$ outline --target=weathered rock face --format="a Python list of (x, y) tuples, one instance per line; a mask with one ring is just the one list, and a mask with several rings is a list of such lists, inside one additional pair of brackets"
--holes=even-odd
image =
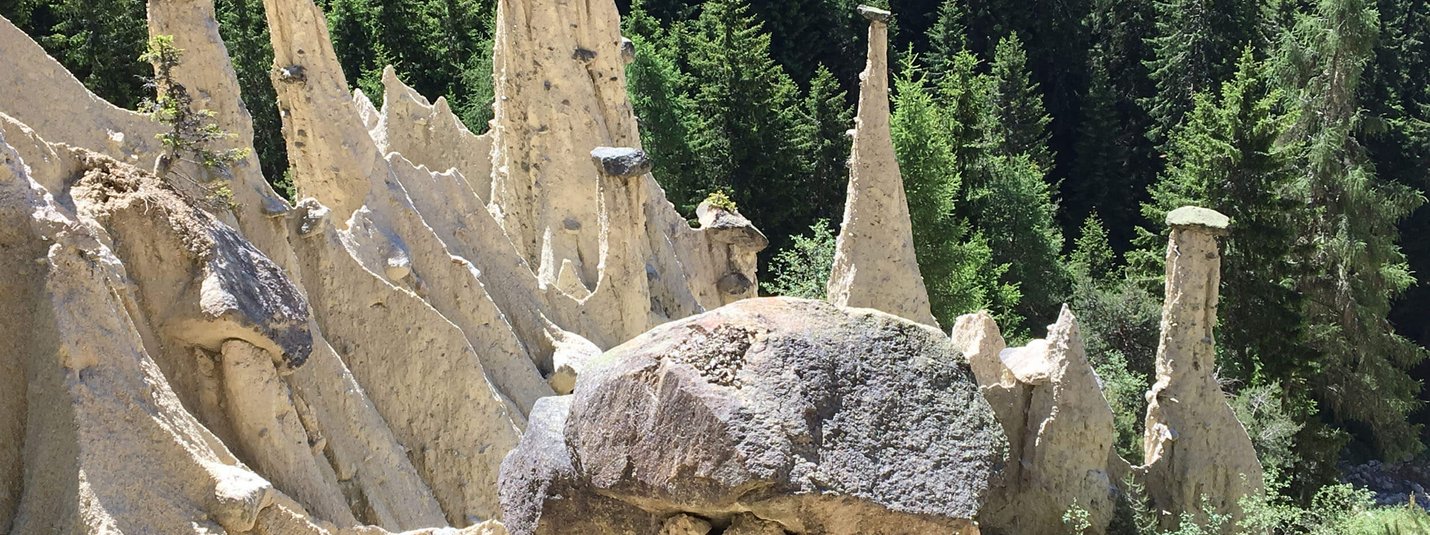
[(854, 134), (851, 173), (844, 217), (828, 288), (829, 301), (842, 306), (874, 308), (928, 325), (936, 325), (916, 259), (907, 201), (891, 138), (887, 66), (887, 12), (862, 7), (860, 12), (870, 19), (868, 64), (861, 76), (859, 109)]
[(1150, 392), (1144, 443), (1147, 489), (1157, 509), (1168, 513), (1158, 520), (1167, 528), (1175, 527), (1184, 512), (1201, 521), (1210, 512), (1240, 517), (1239, 498), (1262, 491), (1262, 469), (1247, 431), (1235, 417), (1214, 374), (1216, 368), (1213, 330), (1216, 322), (1221, 260), (1216, 239), (1228, 228), (1228, 217), (1210, 210), (1188, 207), (1170, 212), (1166, 221), (1172, 230), (1167, 253), (1166, 292), (1156, 364), (1157, 380)]
[[(497, 78), (508, 93), (491, 135), (474, 136), (440, 99), (433, 105), (388, 73), (382, 109), (347, 89), (320, 12), (309, 0), (265, 0), (275, 54), (274, 76), (300, 202), (294, 207), (272, 192), (252, 155), (224, 168), (170, 167), (153, 137), (166, 126), (98, 99), (8, 21), (0, 20), (0, 38), (8, 68), (1, 71), (0, 145), (17, 193), (5, 209), (4, 264), (16, 278), (0, 285), (10, 314), (0, 328), (9, 347), (25, 348), (0, 361), (0, 433), (22, 439), (0, 443), (0, 532), (13, 526), (181, 532), (210, 529), (262, 533), (382, 532), (477, 525), (499, 514), (496, 479), (500, 462), (520, 437), (537, 400), (568, 389), (594, 356), (656, 325), (756, 294), (755, 255), (767, 242), (740, 214), (725, 214), (708, 229), (692, 229), (666, 200), (640, 155), (634, 117), (624, 100), (623, 59), (614, 2), (572, 5), (513, 0), (504, 3)], [(104, 269), (103, 277), (66, 276), (55, 291), (94, 293), (96, 314), (114, 314), (113, 340), (89, 358), (108, 362), (110, 352), (128, 352), (143, 375), (105, 376), (72, 392), (33, 378), (60, 345), (31, 341), (44, 333), (30, 311), (59, 307), (46, 304), (47, 248), (56, 237), (26, 230), (38, 225), (83, 237), (79, 257)], [(253, 131), (208, 0), (149, 1), (149, 32), (172, 36), (185, 57), (173, 75), (231, 136), (210, 149), (250, 148)], [(31, 422), (83, 420), (96, 387), (103, 406), (137, 396), (161, 396), (160, 410), (95, 409), (93, 417), (158, 419), (101, 433), (45, 431)], [(157, 440), (171, 445), (132, 458), (175, 467), (138, 476), (85, 461), (84, 451), (103, 452), (110, 431), (134, 446)], [(233, 203), (205, 202), (169, 173), (222, 181)], [(167, 496), (114, 496), (130, 480), (149, 482)], [(89, 512), (85, 484), (122, 512)], [(198, 508), (215, 493), (244, 498), (243, 507)], [(625, 147), (608, 166), (589, 155), (600, 146)], [(28, 473), (57, 471), (87, 478), (41, 482)], [(540, 227), (543, 242), (530, 248), (518, 229)], [(572, 45), (563, 55), (544, 55), (553, 41)], [(551, 86), (517, 84), (519, 80), (550, 80)], [(71, 504), (53, 515), (41, 506)]]
[(977, 391), (970, 370), (944, 336), (932, 329), (871, 310), (842, 309), (822, 302), (757, 298), (664, 326), (606, 353), (581, 377), (571, 400), (542, 400), (529, 433), (503, 466), (502, 497), (507, 526), (514, 533), (656, 533), (680, 515), (692, 515), (716, 527), (734, 526), (747, 533), (901, 533), (974, 532), (973, 519), (1006, 448), (992, 413)]
[(1008, 467), (998, 479), (979, 518), (986, 533), (1027, 534), (1066, 534), (1061, 516), (1075, 505), (1087, 511), (1094, 532), (1105, 532), (1113, 517), (1121, 477), (1127, 470), (1125, 461), (1119, 464), (1113, 449), (1114, 417), (1083, 351), (1083, 341), (1073, 314), (1064, 307), (1057, 323), (1049, 327), (1048, 338), (1031, 342), (1028, 346), (1007, 349), (996, 325), (986, 313), (959, 318), (952, 337), (967, 356), (986, 397), (1007, 433), (1010, 445)]

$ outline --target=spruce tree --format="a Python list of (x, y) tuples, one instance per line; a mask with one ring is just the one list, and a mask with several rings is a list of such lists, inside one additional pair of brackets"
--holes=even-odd
[[(999, 128), (994, 95), (996, 91), (995, 80), (990, 76), (979, 74), (982, 63), (972, 52), (964, 51), (955, 55), (944, 71), (937, 76), (938, 101), (943, 109), (945, 131), (955, 152), (955, 159), (960, 175), (971, 176), (983, 160), (983, 156), (994, 151), (999, 144), (998, 137)], [(961, 204), (958, 208), (960, 217), (969, 218), (968, 206)]]
[(683, 90), (687, 84), (685, 75), (679, 68), (677, 38), (661, 28), (660, 23), (645, 11), (642, 2), (637, 1), (623, 21), (625, 35), (632, 40), (636, 48), (636, 58), (627, 68), (627, 86), (633, 108), (639, 121), (643, 148), (652, 156), (655, 163), (654, 175), (665, 190), (667, 198), (684, 214), (690, 217), (709, 189), (700, 182), (699, 163), (691, 143), (691, 133), (694, 127), (693, 103)]
[(363, 85), (362, 89), (371, 99), (381, 99), (380, 77), (376, 86), (371, 83), (375, 73), (380, 74), (389, 57), (376, 24), (379, 13), (369, 0), (327, 0), (327, 5), (322, 6), (325, 12), (330, 36), (337, 56), (350, 85), (357, 87), (361, 80), (367, 79), (369, 83)]
[(791, 246), (778, 252), (770, 263), (769, 275), (763, 279), (762, 290), (771, 295), (794, 297), (809, 299), (825, 299), (827, 295), (827, 285), (832, 269), (836, 248), (837, 237), (828, 220), (820, 219), (811, 227), (808, 235), (795, 236)]
[[(1103, 64), (1094, 62), (1091, 66), (1091, 84), (1083, 103), (1083, 115), (1078, 143), (1076, 172), (1064, 189), (1068, 194), (1068, 208), (1065, 216), (1071, 218), (1081, 217), (1085, 219), (1092, 213), (1108, 213), (1109, 224), (1117, 233), (1124, 244), (1128, 238), (1123, 231), (1135, 223), (1136, 212), (1127, 207), (1137, 205), (1141, 192), (1128, 178), (1134, 171), (1130, 166), (1129, 147), (1124, 144), (1122, 116), (1117, 108), (1116, 92)], [(1105, 230), (1100, 219), (1098, 229)]]
[(797, 83), (804, 84), (812, 80), (820, 68), (830, 69), (838, 78), (853, 81), (863, 65), (862, 38), (867, 22), (856, 14), (856, 0), (755, 0), (750, 2), (753, 12), (764, 21), (764, 27), (771, 37), (771, 55)]
[[(494, 90), (493, 85), (493, 38), (495, 31), (495, 4), (490, 0), (434, 0), (431, 8), (438, 23), (442, 40), (435, 48), (444, 58), (457, 58), (453, 61), (437, 62), (437, 66), (442, 69), (435, 95), (446, 96), (454, 111), (468, 128), (476, 133), (485, 132), (493, 115)], [(430, 66), (433, 58), (424, 58), (424, 69)]]
[(798, 91), (792, 80), (770, 56), (770, 38), (743, 0), (714, 0), (703, 5), (700, 17), (691, 25), (687, 63), (695, 114), (695, 129), (690, 139), (700, 162), (697, 176), (704, 191), (728, 189), (744, 213), (759, 224), (772, 239), (770, 254), (786, 245), (790, 237), (813, 221), (801, 190), (807, 173), (800, 155), (805, 149), (797, 145)]
[(1298, 290), (1306, 296), (1307, 339), (1315, 354), (1316, 373), (1309, 378), (1310, 390), (1321, 404), (1323, 420), (1343, 427), (1353, 423), (1368, 427), (1370, 440), (1385, 459), (1402, 459), (1421, 451), (1420, 428), (1407, 420), (1418, 405), (1419, 384), (1406, 372), (1426, 357), (1426, 350), (1394, 332), (1387, 318), (1392, 301), (1414, 282), (1398, 244), (1397, 223), (1424, 202), (1423, 195), (1404, 185), (1379, 179), (1365, 150), (1353, 134), (1364, 125), (1357, 93), (1379, 31), (1376, 10), (1365, 0), (1320, 0), (1314, 16), (1302, 17), (1283, 51), (1281, 71), (1288, 86), (1295, 88), (1288, 101), (1298, 108), (1298, 120), (1288, 136), (1296, 143), (1298, 169), (1312, 215), (1298, 234), (1311, 251), (1308, 263), (1316, 268), (1296, 280)]
[(1007, 156), (999, 154), (986, 156), (973, 175), (965, 177), (965, 199), (970, 205), (971, 223), (987, 237), (996, 263), (1009, 265), (1006, 280), (1018, 282), (1022, 297), (1014, 311), (1027, 321), (1027, 327), (1046, 325), (1067, 298), (1071, 282), (1067, 267), (1062, 261), (1063, 234), (1055, 221), (1056, 205), (1041, 168), (1026, 155)]
[(1153, 94), (1154, 88), (1144, 64), (1150, 53), (1146, 41), (1152, 33), (1153, 16), (1151, 3), (1116, 0), (1094, 0), (1089, 14), (1083, 22), (1092, 42), (1088, 55), (1088, 86), (1080, 104), (1077, 139), (1073, 146), (1073, 173), (1063, 181), (1063, 225), (1068, 229), (1096, 210), (1105, 226), (1113, 249), (1120, 252), (1128, 249), (1133, 235), (1131, 231), (1140, 220), (1139, 205), (1146, 200), (1146, 189), (1156, 177), (1163, 164), (1148, 136), (1152, 121), (1140, 102)]
[(965, 241), (969, 233), (965, 223), (954, 213), (961, 185), (949, 139), (943, 135), (944, 123), (941, 110), (927, 89), (922, 75), (911, 60), (901, 66), (901, 74), (895, 81), (895, 107), (891, 122), (892, 135), (908, 201), (917, 258), (935, 316), (943, 323), (950, 324), (960, 315), (991, 306), (1006, 319), (1017, 300), (1016, 285), (997, 281), (1007, 266), (992, 266), (991, 253), (981, 235)]
[(995, 103), (997, 107), (998, 123), (1002, 129), (999, 152), (1006, 156), (1025, 155), (1045, 172), (1051, 170), (1053, 158), (1048, 146), (1050, 140), (1048, 128), (1051, 121), (1044, 108), (1042, 94), (1036, 83), (1032, 81), (1027, 65), (1027, 57), (1017, 33), (1013, 33), (1000, 40), (996, 48), (991, 74), (996, 81)]
[(269, 74), (273, 61), (273, 51), (261, 0), (220, 0), (216, 5), (219, 27), (237, 76), (244, 105), (252, 117), (254, 132), (254, 147), (264, 175), (277, 191), (291, 197), (293, 193), (292, 184), (284, 181), (288, 164), (286, 141), (282, 136), (282, 126), (277, 104), (277, 98)]
[(1045, 169), (1025, 153), (1007, 154), (999, 98), (998, 79), (990, 74), (978, 74), (979, 61), (972, 53), (964, 52), (955, 57), (951, 68), (939, 82), (939, 100), (943, 111), (944, 131), (953, 147), (955, 166), (962, 180), (962, 189), (954, 212), (987, 239), (995, 264), (1008, 266), (1003, 282), (1019, 285), (1021, 296), (1009, 315), (1016, 315), (1029, 330), (1047, 324), (1070, 291), (1070, 279), (1065, 265), (1061, 262), (1062, 234), (1055, 221), (1056, 205), (1045, 177)]
[(1260, 4), (1259, 0), (1154, 0), (1156, 33), (1149, 41), (1153, 54), (1146, 64), (1157, 91), (1145, 104), (1155, 121), (1149, 134), (1160, 146), (1192, 107), (1194, 96), (1200, 92), (1215, 90), (1219, 83), (1230, 76), (1237, 53), (1245, 46), (1257, 44)]
[(965, 24), (966, 12), (963, 0), (944, 0), (939, 5), (935, 20), (928, 33), (928, 52), (926, 56), (930, 71), (936, 79), (952, 68), (952, 64), (957, 55), (967, 49), (967, 29)]
[(853, 125), (853, 110), (847, 102), (847, 94), (840, 88), (832, 73), (821, 66), (816, 71), (800, 107), (800, 119), (797, 125), (798, 145), (804, 148), (805, 168), (809, 170), (807, 177), (806, 200), (818, 218), (836, 220), (842, 216), (849, 174), (848, 161), (851, 151), (852, 139), (846, 134)]
[(152, 74), (152, 67), (136, 59), (146, 51), (148, 41), (146, 0), (50, 0), (29, 2), (14, 8), (21, 11), (27, 24), (17, 23), (95, 94), (119, 106), (134, 110), (147, 96), (145, 82)]
[[(1358, 132), (1379, 177), (1430, 193), (1430, 173), (1425, 173), (1430, 161), (1430, 3), (1413, 0), (1378, 0), (1377, 7), (1381, 20), (1381, 32), (1360, 93), (1361, 104), (1366, 110), (1366, 127)], [(1430, 310), (1430, 208), (1423, 207), (1401, 222), (1402, 246), (1418, 282), (1396, 304), (1392, 317), (1400, 331), (1425, 346), (1430, 346), (1430, 323), (1424, 320), (1424, 310)]]

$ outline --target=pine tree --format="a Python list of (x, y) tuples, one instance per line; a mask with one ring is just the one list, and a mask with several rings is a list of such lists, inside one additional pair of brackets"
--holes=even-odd
[(1062, 222), (1067, 229), (1096, 210), (1108, 230), (1110, 243), (1116, 252), (1129, 249), (1134, 226), (1140, 221), (1139, 205), (1146, 200), (1146, 189), (1161, 170), (1162, 162), (1148, 136), (1152, 121), (1140, 102), (1153, 94), (1154, 88), (1143, 63), (1149, 55), (1146, 40), (1152, 32), (1152, 7), (1150, 3), (1115, 0), (1094, 0), (1089, 14), (1083, 23), (1093, 42), (1088, 54), (1088, 87), (1080, 104), (1078, 134), (1074, 149), (1072, 173), (1062, 184), (1063, 199)]
[(801, 116), (796, 128), (799, 138), (796, 143), (805, 148), (805, 166), (809, 171), (804, 189), (806, 200), (818, 218), (833, 220), (842, 216), (849, 174), (848, 161), (853, 140), (846, 134), (853, 124), (853, 110), (847, 102), (847, 94), (840, 89), (832, 73), (821, 66), (816, 72), (800, 108)]
[[(376, 24), (378, 13), (368, 0), (327, 0), (328, 4), (324, 6), (331, 40), (345, 75), (352, 86), (359, 86), (359, 81), (365, 78), (371, 81), (374, 72), (380, 74), (389, 57)], [(377, 87), (370, 83), (361, 88), (370, 98), (379, 99), (381, 95), (379, 78)]]
[[(477, 45), (477, 53), (469, 57), (463, 65), (457, 84), (458, 90), (452, 95), (453, 108), (468, 129), (479, 134), (486, 132), (489, 128), (489, 123), (494, 117), (494, 104), (495, 98), (493, 82), (494, 41), (490, 35), (481, 39)], [(495, 23), (494, 14), (486, 24), (490, 27)]]
[(944, 131), (953, 146), (955, 165), (963, 184), (955, 213), (986, 238), (992, 251), (994, 264), (1009, 266), (1002, 280), (1008, 284), (1018, 283), (1021, 297), (1009, 313), (1020, 318), (1028, 329), (1044, 325), (1054, 316), (1070, 289), (1070, 281), (1066, 266), (1061, 262), (1062, 234), (1055, 222), (1056, 205), (1045, 178), (1045, 171), (1026, 154), (1008, 155), (1000, 115), (998, 79), (990, 74), (978, 74), (979, 60), (972, 54), (964, 51), (954, 58), (952, 67), (939, 82), (939, 100), (943, 111)]
[(146, 2), (142, 0), (49, 0), (17, 5), (28, 23), (19, 25), (37, 40), (41, 45), (94, 93), (118, 106), (134, 109), (147, 97), (145, 82), (152, 74), (152, 67), (136, 59), (145, 52), (148, 43)]
[(825, 299), (827, 295), (827, 286), (836, 251), (836, 234), (826, 219), (820, 219), (811, 227), (808, 235), (795, 236), (790, 247), (779, 252), (770, 263), (768, 281), (762, 284), (763, 290), (771, 295), (794, 297), (809, 299)]
[(1300, 112), (1289, 137), (1296, 141), (1297, 162), (1312, 215), (1299, 234), (1311, 251), (1309, 263), (1317, 268), (1297, 279), (1297, 287), (1305, 296), (1308, 340), (1315, 353), (1317, 371), (1310, 379), (1311, 392), (1321, 404), (1325, 421), (1342, 426), (1354, 422), (1367, 426), (1374, 444), (1385, 459), (1401, 459), (1421, 451), (1420, 426), (1409, 423), (1408, 416), (1418, 407), (1419, 384), (1406, 373), (1426, 356), (1426, 350), (1394, 332), (1387, 319), (1392, 300), (1414, 282), (1397, 243), (1397, 223), (1424, 202), (1424, 196), (1404, 185), (1378, 179), (1365, 150), (1353, 134), (1364, 125), (1357, 92), (1378, 33), (1377, 13), (1365, 0), (1320, 0), (1314, 16), (1303, 17), (1283, 50), (1281, 70), (1286, 84), (1296, 89), (1289, 100)]
[[(1366, 128), (1360, 129), (1359, 136), (1368, 151), (1378, 176), (1430, 194), (1430, 175), (1424, 171), (1430, 163), (1430, 3), (1412, 0), (1380, 0), (1377, 4), (1382, 30), (1375, 48), (1375, 56), (1361, 89), (1360, 103), (1366, 110)], [(1419, 281), (1396, 304), (1392, 317), (1401, 332), (1419, 341), (1422, 346), (1430, 346), (1430, 324), (1423, 320), (1424, 310), (1430, 310), (1430, 208), (1423, 207), (1401, 223), (1402, 244), (1410, 266)]]
[(690, 140), (699, 159), (698, 182), (706, 192), (727, 188), (746, 215), (757, 221), (772, 239), (771, 253), (786, 245), (789, 239), (813, 219), (799, 189), (807, 172), (799, 155), (806, 149), (797, 145), (798, 89), (769, 54), (770, 38), (742, 0), (714, 0), (703, 5), (700, 17), (693, 23), (689, 34), (688, 77), (695, 106), (695, 128)]
[(1076, 172), (1065, 189), (1068, 193), (1069, 206), (1066, 216), (1087, 218), (1090, 213), (1108, 213), (1111, 227), (1117, 230), (1123, 244), (1128, 239), (1121, 231), (1131, 228), (1137, 214), (1126, 207), (1136, 205), (1141, 195), (1136, 185), (1127, 180), (1133, 171), (1129, 164), (1129, 148), (1124, 144), (1123, 127), (1117, 105), (1115, 90), (1103, 64), (1095, 63), (1091, 67), (1091, 84), (1083, 105), (1083, 119), (1080, 129)]
[(1048, 324), (1070, 292), (1070, 275), (1061, 257), (1064, 236), (1055, 222), (1056, 206), (1042, 169), (1027, 156), (990, 155), (979, 165), (978, 172), (965, 178), (966, 198), (972, 213), (971, 223), (987, 237), (995, 262), (1010, 266), (1005, 280), (1018, 282), (1022, 296), (1014, 312), (1026, 319), (1029, 327)]
[(800, 85), (810, 81), (821, 67), (837, 72), (839, 78), (852, 81), (862, 67), (862, 36), (867, 23), (855, 12), (856, 0), (755, 0), (750, 2), (753, 12), (764, 21), (764, 27), (771, 37), (771, 55)]
[[(944, 121), (945, 131), (953, 147), (957, 168), (961, 176), (971, 176), (983, 160), (983, 155), (991, 153), (999, 144), (998, 138), (999, 128), (993, 96), (996, 91), (993, 78), (978, 72), (982, 66), (980, 60), (972, 52), (964, 51), (955, 55), (945, 71), (938, 76), (938, 100), (944, 110)], [(960, 217), (969, 218), (968, 206), (961, 204), (958, 208)]]
[(1005, 156), (1026, 155), (1045, 172), (1051, 169), (1053, 161), (1048, 145), (1050, 139), (1048, 129), (1051, 120), (1043, 106), (1043, 98), (1037, 84), (1032, 81), (1027, 65), (1027, 57), (1017, 33), (1012, 33), (998, 42), (990, 73), (996, 81), (996, 91), (994, 98), (997, 109), (998, 123), (1002, 128), (999, 152)]
[(1200, 92), (1213, 90), (1232, 73), (1237, 52), (1247, 45), (1257, 45), (1260, 4), (1258, 0), (1156, 0), (1154, 4), (1156, 16), (1156, 31), (1150, 42), (1153, 54), (1146, 64), (1157, 90), (1146, 105), (1156, 122), (1149, 134), (1160, 146), (1192, 107), (1194, 95)]
[[(436, 95), (446, 96), (455, 112), (469, 129), (476, 133), (485, 132), (493, 115), (494, 92), (493, 85), (493, 38), (495, 31), (495, 4), (490, 0), (434, 0), (431, 8), (438, 23), (442, 42), (436, 47), (445, 58), (458, 58), (457, 61), (437, 62), (442, 70)], [(432, 58), (425, 58), (424, 65), (430, 65)]]

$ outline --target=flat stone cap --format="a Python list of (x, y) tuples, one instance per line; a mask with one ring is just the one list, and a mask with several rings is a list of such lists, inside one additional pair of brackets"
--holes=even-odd
[(591, 156), (600, 168), (601, 172), (607, 175), (625, 178), (643, 175), (650, 172), (653, 167), (653, 163), (644, 151), (638, 149), (623, 147), (598, 147), (592, 151)]
[(883, 22), (888, 22), (891, 18), (891, 11), (881, 9), (866, 5), (858, 5), (857, 12), (866, 19), (870, 21)]
[(1227, 216), (1214, 210), (1191, 206), (1187, 206), (1169, 212), (1165, 222), (1171, 227), (1201, 227), (1221, 231), (1227, 230), (1230, 226), (1230, 221)]

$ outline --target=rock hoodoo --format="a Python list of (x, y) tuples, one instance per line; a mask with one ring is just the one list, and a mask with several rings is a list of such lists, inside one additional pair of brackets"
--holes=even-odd
[(525, 438), (503, 467), (502, 498), (507, 526), (513, 533), (654, 533), (682, 515), (698, 517), (705, 529), (732, 526), (754, 533), (971, 533), (990, 478), (995, 473), (1007, 447), (967, 365), (942, 333), (877, 311), (842, 309), (822, 302), (757, 298), (658, 328), (606, 353), (579, 381), (573, 398), (542, 401)]
[(1028, 346), (1008, 349), (993, 319), (984, 313), (960, 317), (951, 334), (954, 344), (964, 352), (984, 394), (1009, 438), (1009, 465), (991, 486), (989, 501), (978, 517), (985, 533), (1064, 533), (1061, 515), (1073, 506), (1087, 512), (1092, 532), (1104, 534), (1122, 512), (1125, 500), (1143, 500), (1165, 529), (1176, 529), (1184, 512), (1204, 523), (1209, 512), (1231, 517), (1224, 529), (1232, 532), (1240, 515), (1239, 498), (1262, 491), (1262, 470), (1246, 432), (1233, 413), (1216, 378), (1212, 330), (1215, 323), (1220, 271), (1216, 239), (1229, 225), (1227, 217), (1210, 210), (1186, 206), (1167, 216), (1172, 229), (1167, 258), (1166, 293), (1157, 363), (1157, 382), (1147, 394), (1150, 403), (1144, 439), (1147, 466), (1131, 466), (1113, 450), (1113, 415), (1101, 393), (1100, 381), (1086, 358), (1075, 319), (1066, 307), (1045, 340), (1033, 340)]
[(1262, 469), (1248, 434), (1228, 405), (1217, 378), (1213, 332), (1216, 322), (1221, 259), (1216, 239), (1228, 229), (1229, 218), (1212, 210), (1186, 206), (1168, 214), (1167, 223), (1171, 228), (1166, 267), (1166, 292), (1156, 364), (1157, 380), (1149, 393), (1144, 445), (1147, 489), (1154, 504), (1167, 515), (1159, 520), (1165, 527), (1175, 527), (1183, 513), (1205, 520), (1207, 513), (1231, 514), (1233, 519), (1240, 516), (1239, 498), (1262, 491)]
[(858, 11), (870, 21), (867, 66), (861, 76), (859, 107), (855, 125), (845, 212), (828, 287), (829, 301), (842, 306), (874, 308), (928, 325), (936, 325), (925, 286), (916, 259), (907, 200), (891, 137), (887, 52), (888, 12), (861, 5)]

